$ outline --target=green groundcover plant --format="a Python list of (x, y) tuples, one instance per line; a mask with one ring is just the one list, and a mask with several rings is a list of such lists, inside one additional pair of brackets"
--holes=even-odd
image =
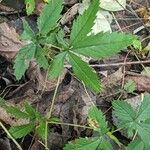
[(93, 0), (89, 8), (85, 11), (83, 15), (78, 17), (73, 23), (72, 29), (68, 39), (66, 38), (64, 32), (59, 25), (58, 22), (61, 16), (61, 12), (63, 8), (63, 0), (51, 0), (44, 8), (39, 17), (37, 21), (38, 31), (37, 33), (33, 32), (28, 23), (24, 19), (23, 24), (24, 30), (20, 38), (23, 40), (27, 40), (31, 42), (30, 43), (21, 48), (18, 54), (17, 54), (14, 67), (15, 71), (15, 75), (18, 80), (23, 76), (25, 72), (28, 67), (30, 60), (35, 59), (39, 65), (41, 67), (48, 70), (49, 78), (57, 78), (62, 72), (64, 68), (64, 63), (67, 62), (71, 64), (74, 73), (78, 79), (84, 82), (84, 84), (96, 92), (99, 92), (101, 88), (101, 85), (98, 77), (95, 72), (86, 62), (82, 60), (82, 55), (86, 57), (90, 57), (92, 58), (99, 59), (111, 56), (117, 53), (122, 49), (126, 48), (127, 46), (132, 45), (133, 41), (137, 40), (137, 37), (133, 35), (125, 33), (116, 33), (118, 32), (108, 33), (109, 32), (104, 33), (102, 32), (95, 35), (93, 34), (89, 34), (94, 24), (94, 21), (96, 17), (97, 12), (99, 9), (99, 0)]
[[(112, 33), (105, 33), (101, 32), (96, 34), (89, 34), (94, 24), (97, 12), (99, 9), (99, 0), (93, 0), (90, 6), (81, 16), (77, 17), (73, 23), (70, 35), (66, 35), (59, 24), (59, 21), (63, 7), (63, 0), (51, 0), (43, 9), (37, 21), (38, 32), (34, 32), (26, 20), (23, 20), (24, 31), (20, 37), (21, 40), (27, 40), (29, 44), (22, 47), (19, 51), (16, 57), (14, 67), (14, 73), (17, 79), (20, 80), (27, 69), (31, 60), (36, 60), (36, 61), (40, 67), (48, 71), (48, 75), (50, 79), (57, 78), (60, 76), (63, 71), (65, 65), (63, 64), (69, 63), (72, 67), (74, 75), (88, 87), (92, 90), (98, 93), (102, 87), (101, 83), (96, 73), (82, 58), (82, 56), (97, 59), (102, 59), (114, 55), (122, 50), (133, 44), (134, 41), (137, 41), (137, 37), (131, 34), (114, 32)], [(145, 95), (143, 100), (139, 109), (135, 111), (126, 101), (118, 100), (113, 101), (114, 114), (118, 117), (119, 122), (118, 127), (120, 129), (127, 129), (128, 136), (133, 139), (130, 144), (125, 148), (128, 150), (148, 150), (150, 138), (150, 126), (149, 121), (150, 117), (148, 115), (150, 110), (149, 95)], [(67, 144), (64, 148), (64, 150), (85, 150), (89, 149), (96, 150), (113, 150), (112, 142), (116, 143), (119, 147), (123, 146), (113, 134), (116, 131), (110, 131), (104, 115), (96, 106), (92, 106), (88, 114), (88, 126), (83, 126), (77, 125), (75, 126), (91, 129), (99, 134), (95, 137), (89, 137), (76, 139), (76, 140)], [(63, 124), (56, 118), (51, 116), (51, 109), (48, 117), (42, 115), (29, 104), (26, 102), (23, 110), (13, 106), (1, 99), (0, 104), (7, 112), (18, 118), (27, 119), (29, 123), (18, 126), (11, 126), (9, 132), (8, 131), (3, 127), (10, 137), (9, 133), (12, 135), (11, 139), (17, 139), (23, 137), (33, 131), (43, 139), (47, 149), (47, 144), (48, 124)], [(74, 124), (67, 124), (70, 125)]]
[[(139, 108), (133, 109), (127, 101), (123, 100), (114, 100), (112, 104), (113, 104), (113, 111), (114, 115), (118, 118), (117, 125), (118, 129), (116, 131), (123, 130), (122, 129), (126, 130), (127, 134), (131, 141), (126, 147), (113, 135), (114, 131), (111, 131), (109, 127), (105, 117), (101, 110), (99, 110), (94, 104), (90, 109), (88, 113), (88, 126), (77, 126), (82, 127), (90, 129), (97, 132), (96, 136), (92, 137), (79, 138), (73, 141), (72, 141), (65, 145), (64, 150), (114, 150), (112, 143), (116, 143), (120, 147), (124, 148), (126, 150), (149, 150), (150, 148), (150, 95), (146, 93), (144, 97), (141, 101)], [(8, 105), (2, 98), (0, 101), (0, 106), (4, 108), (7, 112), (12, 114), (15, 118), (24, 118), (29, 120), (28, 124), (24, 124), (19, 126), (14, 126), (10, 128), (9, 132), (15, 139), (23, 137), (33, 131), (43, 139), (45, 139), (46, 129), (46, 123), (55, 124), (61, 124), (58, 118), (52, 118), (48, 119), (40, 114), (40, 113), (33, 108), (26, 102), (25, 104), (25, 108), (23, 111), (13, 106)]]

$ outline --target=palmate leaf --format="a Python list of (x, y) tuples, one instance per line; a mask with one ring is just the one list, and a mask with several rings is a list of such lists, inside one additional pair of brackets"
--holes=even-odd
[(114, 113), (119, 119), (120, 120), (124, 122), (133, 122), (136, 116), (136, 113), (133, 109), (130, 104), (129, 105), (126, 101), (120, 100), (116, 100), (111, 104), (113, 104), (114, 112)]
[(89, 111), (88, 115), (89, 119), (89, 125), (95, 128), (95, 130), (97, 130), (104, 134), (108, 132), (108, 128), (107, 124), (106, 119), (101, 110), (97, 110), (99, 109), (95, 106), (92, 106)]
[(26, 45), (20, 49), (16, 57), (14, 67), (15, 71), (14, 72), (15, 75), (17, 80), (21, 79), (21, 78), (24, 74), (27, 68), (28, 68), (29, 62), (34, 56), (35, 54), (36, 49), (36, 45), (33, 43)]
[(99, 33), (95, 35), (92, 35), (88, 36), (82, 40), (81, 40), (76, 44), (74, 44), (71, 50), (77, 53), (81, 54), (85, 56), (89, 56), (95, 58), (103, 58), (111, 56), (121, 51), (121, 49), (125, 48), (133, 43), (133, 41), (136, 37), (130, 34), (120, 33), (114, 32), (112, 33)]
[(138, 139), (138, 140), (133, 141), (127, 146), (126, 150), (144, 150), (144, 144), (142, 140)]
[(49, 78), (56, 78), (60, 75), (64, 68), (64, 63), (67, 52), (63, 52), (59, 54), (54, 57), (54, 59), (53, 59), (51, 64), (50, 67), (48, 75), (49, 75)]
[(84, 13), (83, 15), (78, 17), (77, 20), (74, 21), (71, 33), (70, 40), (70, 44), (71, 46), (75, 46), (78, 42), (84, 39), (91, 30), (91, 28), (92, 28), (94, 24), (94, 20), (96, 19), (96, 14), (99, 8), (99, 0), (93, 0), (91, 5), (89, 7)]
[(150, 95), (146, 95), (144, 98), (144, 99), (140, 106), (139, 111), (134, 111), (132, 107), (131, 109), (131, 105), (130, 105), (125, 101), (121, 101), (119, 100), (113, 101), (113, 106), (115, 115), (117, 116), (122, 123), (122, 125), (121, 126), (128, 129), (128, 133), (131, 135), (134, 135), (132, 134), (131, 133), (134, 131), (132, 130), (137, 131), (138, 134), (145, 144), (150, 144), (150, 126), (149, 122), (145, 122), (150, 118), (150, 116), (148, 115), (150, 111), (149, 105), (150, 101)]
[(81, 60), (80, 57), (79, 57), (76, 55), (72, 53), (70, 53), (68, 54), (69, 58), (69, 61), (71, 64), (74, 72), (77, 77), (82, 81), (90, 88), (96, 92), (100, 92), (101, 86), (100, 82), (96, 74), (91, 67), (89, 67), (87, 63)]
[(111, 144), (105, 139), (101, 139), (100, 144), (98, 148), (98, 149), (95, 150), (113, 150), (113, 148)]
[(120, 100), (114, 100), (116, 101), (112, 101), (114, 102), (112, 103), (114, 111), (113, 112), (117, 117), (119, 120), (118, 124), (119, 128), (123, 128), (127, 129), (128, 133), (128, 136), (131, 137), (133, 136), (133, 132), (136, 128), (136, 121), (135, 121), (137, 113), (136, 115), (136, 113), (133, 109), (130, 104), (129, 105), (126, 101)]
[(34, 38), (34, 36), (35, 36), (33, 31), (26, 20), (23, 20), (23, 26), (24, 30), (20, 37), (22, 40), (32, 40), (30, 39)]
[(136, 125), (136, 129), (139, 135), (143, 141), (145, 143), (149, 145), (150, 147), (150, 124), (148, 124), (141, 122), (143, 123), (139, 123)]
[(100, 142), (99, 138), (81, 138), (79, 139), (74, 140), (76, 141), (71, 142), (64, 147), (63, 150), (96, 150), (98, 146), (100, 143)]
[(9, 131), (12, 135), (13, 137), (17, 139), (18, 138), (24, 137), (25, 136), (32, 131), (35, 126), (33, 123), (28, 123), (30, 124), (26, 124), (18, 126), (11, 127)]
[(39, 18), (38, 19), (37, 23), (38, 25), (39, 32), (43, 35), (45, 35), (51, 31), (56, 25), (56, 24), (60, 17), (60, 14), (62, 10), (63, 0), (51, 0), (44, 8), (41, 13)]
[(144, 97), (144, 98), (140, 106), (137, 116), (138, 116), (137, 119), (137, 120), (142, 121), (146, 121), (144, 120), (150, 119), (150, 115), (147, 114), (150, 114), (150, 95), (149, 94), (145, 94)]

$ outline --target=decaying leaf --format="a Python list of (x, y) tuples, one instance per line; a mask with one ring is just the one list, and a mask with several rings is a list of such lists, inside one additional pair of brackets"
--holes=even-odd
[[(103, 11), (101, 10), (97, 12), (95, 21), (93, 22), (95, 23), (93, 27), (92, 28), (91, 34), (92, 33), (96, 34), (100, 32), (105, 32), (109, 31), (110, 32), (112, 31), (110, 26), (112, 19), (111, 13), (110, 15), (108, 11)], [(83, 0), (83, 1), (79, 6), (79, 14), (80, 14), (82, 15), (84, 11), (88, 8), (90, 4), (90, 0)]]
[[(30, 79), (31, 80), (35, 81), (37, 86), (36, 89), (40, 91), (51, 91), (55, 89), (57, 81), (57, 79), (49, 79), (48, 76), (48, 71), (44, 70), (41, 70), (37, 64), (36, 62), (32, 61), (30, 64), (29, 68), (27, 72), (27, 75)], [(61, 73), (61, 77), (60, 84), (61, 82), (64, 78), (67, 70), (64, 70), (62, 74)]]
[(0, 25), (0, 54), (5, 57), (9, 59), (10, 60), (14, 58), (16, 54), (19, 50), (25, 43), (20, 41), (18, 38), (19, 36), (16, 32), (14, 28), (9, 26), (7, 23), (3, 23), (1, 24)]
[(95, 22), (94, 26), (92, 28), (92, 33), (95, 34), (99, 33), (100, 32), (112, 32), (110, 25), (110, 24), (100, 10), (97, 14), (97, 16), (94, 22)]
[(64, 0), (64, 4), (67, 5), (72, 5), (78, 2), (76, 1), (78, 0)]
[(126, 78), (126, 80), (133, 80), (135, 82), (136, 86), (136, 90), (141, 92), (145, 91), (146, 92), (150, 92), (150, 77), (149, 76), (137, 75), (138, 76), (134, 75), (136, 76), (128, 75)]
[(117, 11), (124, 10), (124, 9), (126, 6), (126, 0), (101, 0), (100, 3), (100, 7), (106, 10), (113, 11)]
[(74, 17), (78, 12), (79, 7), (79, 3), (78, 3), (74, 5), (62, 16), (62, 17), (60, 21), (61, 25), (64, 25), (70, 21), (71, 21), (75, 18)]

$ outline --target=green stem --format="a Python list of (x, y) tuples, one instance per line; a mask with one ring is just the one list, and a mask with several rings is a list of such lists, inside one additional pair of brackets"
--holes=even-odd
[(51, 105), (50, 110), (48, 114), (47, 119), (50, 119), (51, 117), (51, 116), (53, 109), (55, 101), (56, 95), (58, 90), (60, 79), (60, 78), (59, 76), (57, 82), (56, 86), (53, 97)]
[(94, 129), (91, 127), (79, 125), (68, 123), (63, 123), (50, 121), (48, 123), (52, 124), (56, 124), (59, 125), (57, 124), (62, 125), (70, 126), (83, 128), (89, 129), (93, 129), (92, 130)]
[(19, 150), (23, 150), (19, 144), (13, 137), (5, 127), (2, 123), (1, 121), (0, 124), (0, 125), (4, 131), (5, 131), (8, 136), (16, 145)]
[(45, 150), (48, 150), (48, 124), (46, 120), (45, 127)]
[[(60, 78), (59, 76), (57, 82), (56, 86), (53, 97), (50, 109), (49, 113), (48, 111), (47, 120), (48, 120), (51, 118), (52, 113), (55, 101), (56, 95), (58, 90), (60, 79)], [(46, 125), (45, 129), (46, 127), (45, 132), (45, 150), (49, 149), (48, 148), (48, 142), (47, 144), (48, 138), (48, 121), (47, 121), (46, 120)]]
[(47, 46), (51, 48), (52, 47), (53, 48), (57, 48), (55, 49), (61, 50), (61, 48), (51, 44), (45, 44), (45, 46)]

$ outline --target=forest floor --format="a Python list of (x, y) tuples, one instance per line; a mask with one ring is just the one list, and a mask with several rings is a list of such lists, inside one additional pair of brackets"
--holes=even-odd
[[(61, 77), (61, 81), (57, 93), (53, 110), (53, 116), (57, 117), (64, 123), (68, 123), (78, 125), (87, 125), (87, 113), (93, 102), (100, 109), (101, 109), (106, 116), (110, 128), (115, 128), (115, 121), (112, 112), (112, 101), (115, 99), (126, 99), (130, 102), (132, 106), (138, 105), (141, 93), (150, 93), (150, 54), (148, 50), (146, 51), (133, 50), (129, 48), (124, 50), (123, 50), (118, 54), (110, 58), (98, 60), (90, 59), (89, 63), (96, 71), (99, 76), (104, 89), (98, 94), (96, 94), (87, 88), (71, 74), (71, 69), (66, 69)], [(13, 65), (15, 56), (19, 50), (25, 43), (17, 38), (23, 30), (22, 23), (22, 19), (26, 19), (34, 30), (36, 30), (36, 20), (40, 13), (42, 5), (44, 5), (43, 1), (37, 0), (36, 5), (36, 9), (32, 15), (27, 16), (24, 1), (14, 0), (3, 0), (0, 4), (0, 97), (17, 106), (22, 107), (24, 101), (26, 100), (44, 115), (46, 114), (49, 109), (57, 83), (57, 80), (51, 80), (47, 79), (47, 72), (44, 70), (36, 66), (34, 62), (32, 62), (21, 80), (17, 81), (14, 75)], [(96, 31), (126, 32), (138, 35), (142, 44), (142, 50), (150, 44), (150, 0), (127, 0), (125, 7), (121, 6), (121, 10), (117, 10), (110, 11), (104, 10), (102, 18), (99, 19), (97, 24)], [(79, 137), (91, 137), (94, 133), (89, 129), (80, 128), (76, 126), (58, 125), (50, 125), (51, 132), (49, 133), (48, 144), (50, 150), (61, 150), (67, 142)], [(78, 0), (65, 0), (64, 8), (60, 22), (62, 27), (66, 33), (69, 33), (73, 21), (79, 14), (85, 6), (80, 4)], [(39, 139), (33, 132), (18, 141), (23, 150), (42, 150), (44, 148)], [(0, 132), (0, 150), (13, 150), (17, 149), (15, 145), (7, 136), (5, 132), (1, 129)], [(15, 124), (18, 124), (19, 121), (13, 118), (0, 107), (0, 119), (7, 128)], [(119, 131), (114, 134), (124, 145), (128, 145), (130, 139), (122, 132)], [(116, 148), (114, 149), (118, 150), (121, 148)]]

